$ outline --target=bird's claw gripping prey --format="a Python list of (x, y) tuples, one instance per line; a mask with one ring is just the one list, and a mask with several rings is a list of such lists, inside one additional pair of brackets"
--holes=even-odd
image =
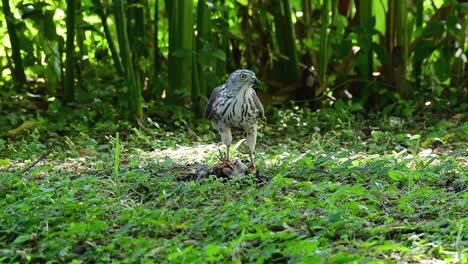
[(250, 70), (243, 69), (235, 71), (231, 74), (225, 83), (213, 90), (205, 110), (205, 116), (211, 119), (213, 125), (218, 131), (221, 137), (221, 140), (226, 147), (226, 158), (224, 162), (229, 162), (229, 150), (232, 140), (232, 136), (231, 129), (242, 129), (246, 134), (246, 142), (249, 148), (250, 166), (250, 171), (255, 170), (254, 152), (256, 143), (257, 131), (257, 119), (265, 119), (264, 109), (253, 87), (258, 81), (254, 73)]

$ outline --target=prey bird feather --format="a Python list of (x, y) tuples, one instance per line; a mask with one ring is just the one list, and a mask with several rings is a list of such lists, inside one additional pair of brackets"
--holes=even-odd
[(229, 151), (232, 140), (232, 134), (231, 129), (242, 129), (246, 134), (246, 143), (249, 149), (250, 164), (248, 171), (255, 170), (255, 166), (254, 153), (256, 144), (257, 132), (257, 119), (261, 118), (265, 119), (264, 109), (262, 104), (253, 88), (258, 81), (255, 75), (251, 70), (241, 69), (233, 72), (224, 84), (214, 89), (211, 95), (205, 110), (205, 116), (211, 119), (212, 124), (218, 131), (221, 137), (221, 140), (226, 147), (226, 158), (223, 163), (224, 166), (232, 166), (229, 157)]

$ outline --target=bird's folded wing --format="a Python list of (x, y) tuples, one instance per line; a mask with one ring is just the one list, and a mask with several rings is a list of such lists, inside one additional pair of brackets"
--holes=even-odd
[(263, 106), (257, 95), (255, 91), (253, 91), (252, 96), (256, 107), (259, 112), (260, 117), (264, 119), (265, 119), (264, 110)]
[(222, 85), (214, 89), (211, 95), (207, 105), (205, 109), (205, 117), (210, 118), (212, 117), (214, 109), (213, 110), (213, 105), (215, 101), (219, 98), (221, 94), (220, 91), (225, 85), (225, 84)]

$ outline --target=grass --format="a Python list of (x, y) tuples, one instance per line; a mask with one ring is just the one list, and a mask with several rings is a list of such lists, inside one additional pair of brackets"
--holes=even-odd
[[(70, 262), (75, 263), (198, 263), (203, 262), (254, 263), (437, 263), (428, 261), (440, 260), (449, 263), (464, 263), (468, 261), (466, 248), (468, 219), (466, 215), (467, 187), (467, 124), (459, 120), (426, 118), (419, 121), (383, 116), (369, 120), (341, 109), (326, 109), (314, 113), (297, 108), (270, 112), (270, 122), (261, 129), (256, 153), (259, 172), (246, 178), (219, 179), (213, 176), (197, 180), (189, 176), (194, 161), (213, 165), (221, 145), (212, 144), (219, 141), (205, 119), (188, 133), (184, 125), (170, 129), (158, 125), (148, 131), (136, 131), (103, 137), (92, 133), (54, 139), (62, 144), (48, 145), (52, 139), (37, 131), (10, 144), (0, 139), (0, 263)], [(47, 150), (51, 152), (28, 171), (21, 172)], [(234, 155), (247, 160), (246, 146), (241, 145)]]

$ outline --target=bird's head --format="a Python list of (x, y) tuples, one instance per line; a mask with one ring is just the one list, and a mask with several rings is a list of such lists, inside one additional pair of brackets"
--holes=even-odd
[(227, 87), (236, 91), (240, 91), (244, 88), (249, 88), (257, 84), (258, 81), (255, 75), (255, 73), (249, 70), (245, 69), (241, 69), (233, 72), (229, 77), (227, 81)]

